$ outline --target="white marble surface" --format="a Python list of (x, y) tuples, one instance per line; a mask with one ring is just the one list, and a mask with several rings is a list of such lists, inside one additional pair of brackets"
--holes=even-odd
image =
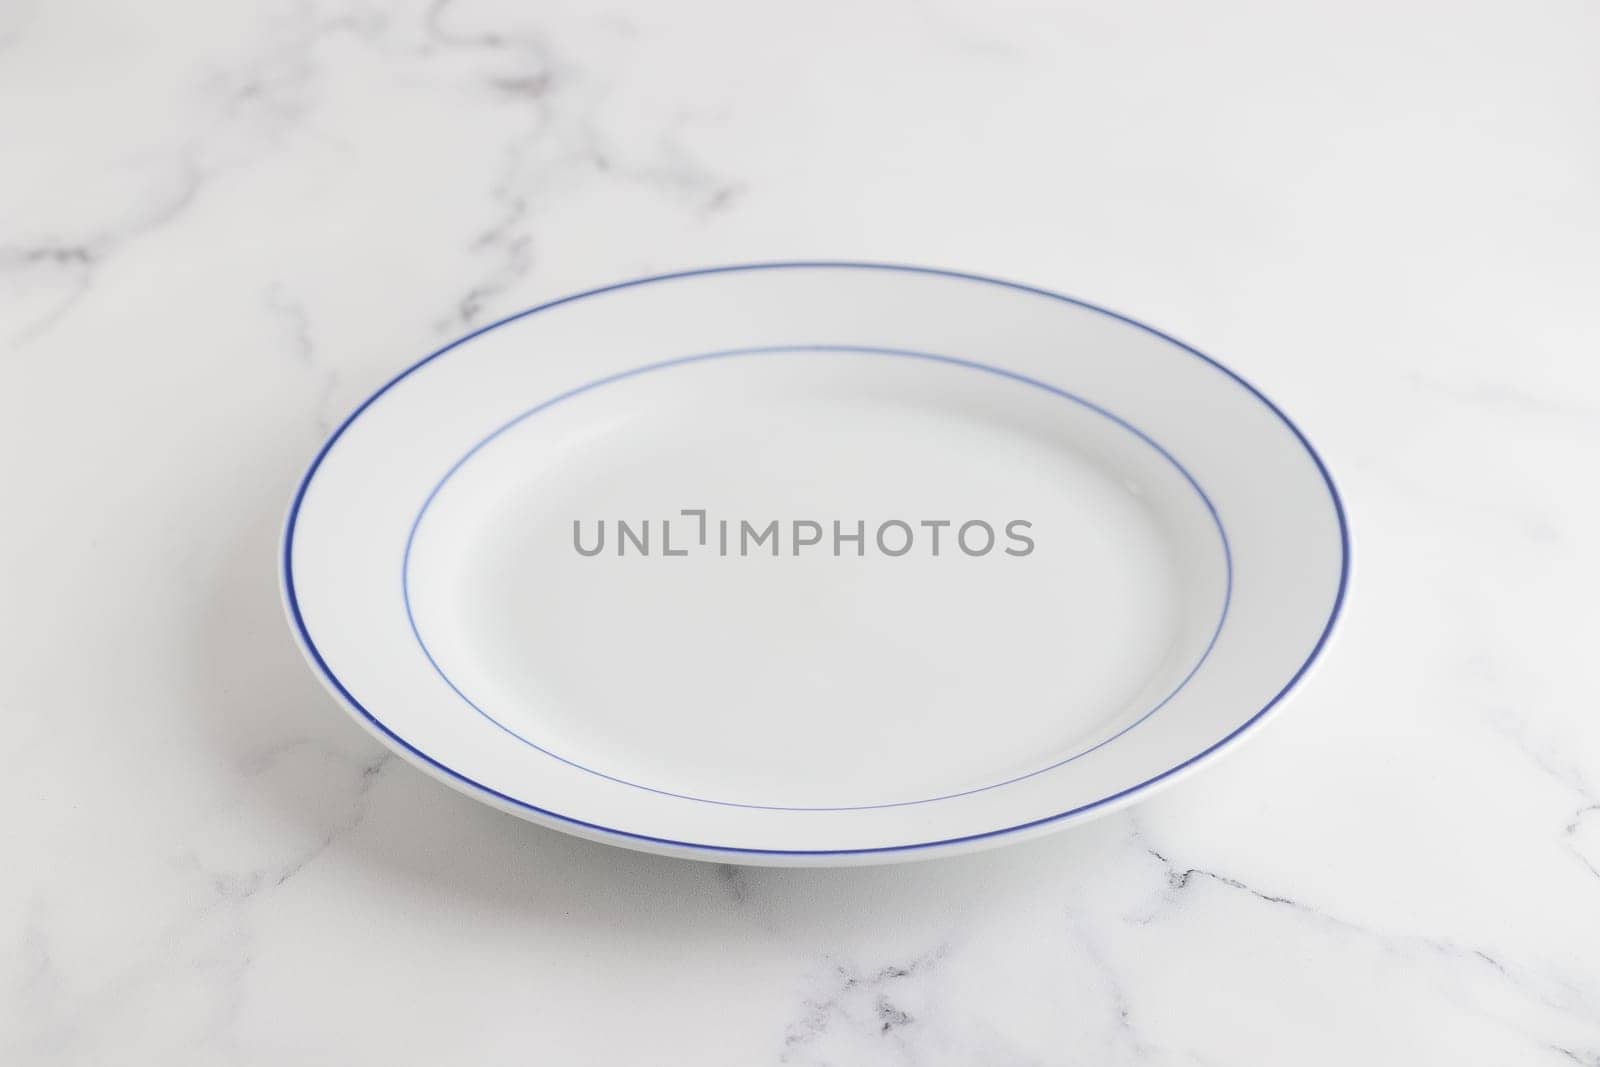
[[(1589, 2), (1459, 5), (642, 4), (476, 0), (117, 4), (12, 0), (0, 5), (0, 712), (0, 1063), (1173, 1064), (1600, 1064), (1600, 553), (1600, 66), (1600, 9)], [(1357, 575), (1340, 639), (1286, 715), (1235, 757), (1142, 806), (1044, 841), (966, 858), (880, 869), (766, 872), (657, 859), (569, 839), (483, 808), (390, 758), (326, 698), (293, 649), (276, 597), (273, 545), (293, 481), (335, 419), (395, 370), (468, 326), (587, 285), (677, 267), (796, 256), (889, 259), (988, 272), (1061, 289), (1143, 317), (1231, 363), (1300, 420), (1342, 481), (1357, 540)]]

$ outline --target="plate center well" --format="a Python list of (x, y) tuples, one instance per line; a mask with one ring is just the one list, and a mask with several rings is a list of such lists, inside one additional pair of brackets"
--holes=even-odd
[(674, 361), (560, 398), (527, 397), (530, 413), (483, 443), (444, 481), (419, 517), (407, 559), (405, 593), (421, 646), (460, 697), (460, 715), (485, 715), (529, 744), (529, 759), (558, 758), (634, 786), (722, 803), (795, 808), (844, 808), (929, 801), (1030, 775), (1113, 739), (1159, 709), (1202, 659), (1222, 618), (1227, 575), (1220, 529), (1197, 485), (1139, 431), (1049, 385), (954, 360), (874, 351), (790, 351)]

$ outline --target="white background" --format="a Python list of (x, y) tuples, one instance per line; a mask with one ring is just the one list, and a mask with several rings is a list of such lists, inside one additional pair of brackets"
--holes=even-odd
[[(0, 588), (0, 1062), (17, 1063), (1567, 1064), (1600, 1062), (1600, 684), (1596, 678), (1600, 430), (1600, 8), (1581, 2), (1514, 5), (704, 4), (268, 2), (123, 5), (13, 0), (0, 6)], [(1282, 405), (1321, 449), (1347, 497), (1357, 565), (1342, 633), (1281, 720), (1225, 763), (1137, 808), (1034, 844), (924, 865), (836, 871), (740, 870), (639, 856), (537, 829), (460, 797), (389, 757), (324, 696), (293, 647), (276, 598), (274, 546), (292, 483), (336, 419), (397, 369), (476, 324), (582, 287), (683, 266), (801, 257), (886, 259), (985, 272), (1062, 290), (1138, 316), (1224, 360)]]

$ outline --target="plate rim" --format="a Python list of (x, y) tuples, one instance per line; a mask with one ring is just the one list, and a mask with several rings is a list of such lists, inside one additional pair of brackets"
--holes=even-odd
[[(1265, 721), (1320, 659), (1342, 615), (1350, 578), (1352, 546), (1343, 500), (1323, 459), (1297, 424), (1261, 391), (1231, 368), (1171, 335), (1130, 316), (1061, 292), (991, 276), (949, 269), (878, 261), (824, 260), (787, 260), (721, 265), (647, 275), (565, 295), (487, 323), (443, 345), (402, 369), (356, 406), (325, 439), (298, 482), (283, 524), (279, 547), (279, 592), (298, 647), (322, 684), (356, 720), (390, 748), (453, 788), (511, 813), (571, 833), (624, 846), (688, 856), (708, 853), (725, 857), (797, 862), (838, 858), (847, 862), (873, 858), (910, 858), (997, 843), (1113, 810), (1169, 784), (1233, 747)], [(400, 737), (345, 687), (312, 640), (299, 606), (291, 563), (302, 501), (326, 457), (353, 423), (387, 392), (422, 367), (492, 330), (570, 302), (658, 282), (733, 273), (797, 269), (877, 271), (947, 278), (1032, 294), (1087, 310), (1137, 328), (1214, 367), (1254, 397), (1289, 430), (1312, 461), (1325, 486), (1336, 517), (1340, 543), (1340, 574), (1334, 598), (1321, 633), (1294, 674), (1265, 704), (1234, 729), (1195, 755), (1138, 783), (1088, 803), (1014, 825), (928, 841), (838, 849), (778, 849), (688, 841), (620, 829), (545, 808), (478, 782)]]

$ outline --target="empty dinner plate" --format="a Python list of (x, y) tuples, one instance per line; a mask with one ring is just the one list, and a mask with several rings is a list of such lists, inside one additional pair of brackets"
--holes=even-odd
[(1328, 473), (1299, 430), (1260, 393), (1213, 360), (1127, 317), (1036, 288), (958, 273), (874, 264), (789, 263), (693, 271), (624, 283), (551, 302), (482, 329), (417, 362), (360, 405), (314, 458), (289, 511), (282, 553), (282, 586), (292, 626), (315, 671), (358, 721), (424, 770), (473, 797), (556, 830), (649, 851), (759, 864), (849, 864), (933, 856), (1022, 839), (1112, 810), (1204, 764), (1258, 725), (1318, 656), (1340, 607), (1349, 562), (1344, 517)]

